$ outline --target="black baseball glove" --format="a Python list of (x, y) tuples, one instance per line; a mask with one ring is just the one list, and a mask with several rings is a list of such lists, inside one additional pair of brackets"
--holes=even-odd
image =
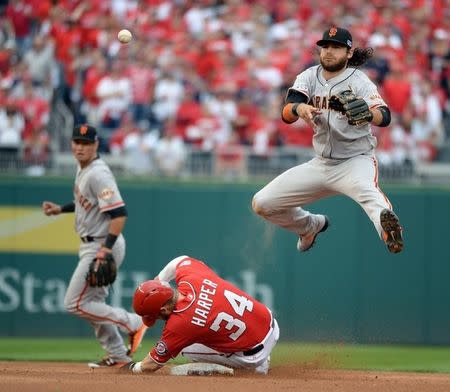
[(85, 279), (89, 282), (90, 286), (100, 287), (110, 285), (115, 281), (117, 273), (117, 267), (114, 259), (111, 253), (106, 253), (104, 259), (94, 258), (90, 264), (89, 269)]
[(368, 123), (373, 120), (373, 115), (370, 111), (368, 106), (364, 99), (356, 97), (356, 95), (351, 90), (346, 90), (341, 92), (336, 95), (331, 96), (329, 100), (329, 108), (333, 110), (337, 111), (347, 116), (349, 124), (358, 126)]

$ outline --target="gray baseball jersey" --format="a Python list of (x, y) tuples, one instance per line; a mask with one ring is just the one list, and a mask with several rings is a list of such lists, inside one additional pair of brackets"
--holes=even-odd
[(77, 171), (74, 189), (76, 222), (75, 226), (77, 233), (81, 236), (105, 237), (108, 233), (109, 224), (110, 218), (105, 212), (125, 205), (120, 194), (116, 181), (111, 171), (102, 159), (96, 159), (89, 165), (82, 170), (79, 166)]
[(338, 112), (328, 109), (329, 97), (345, 90), (351, 90), (358, 96), (364, 99), (370, 108), (375, 108), (386, 104), (380, 95), (374, 83), (361, 71), (354, 68), (348, 68), (336, 77), (326, 80), (322, 77), (322, 67), (318, 65), (309, 68), (298, 75), (290, 90), (295, 90), (306, 95), (310, 104), (322, 110), (322, 114), (315, 116), (314, 121), (316, 125), (314, 129), (313, 146), (317, 155), (322, 157), (329, 158), (343, 159), (370, 152), (376, 147), (376, 138), (372, 135), (370, 123), (358, 127), (348, 124), (346, 116)]
[(373, 82), (362, 72), (354, 68), (347, 68), (338, 75), (328, 80), (324, 79), (321, 64), (310, 68), (299, 74), (290, 90), (301, 92), (307, 96), (309, 105), (319, 108), (322, 112), (314, 117), (314, 128), (313, 145), (316, 155), (312, 160), (292, 168), (279, 175), (256, 194), (253, 199), (253, 209), (267, 220), (299, 235), (307, 237), (316, 233), (322, 228), (325, 221), (323, 215), (312, 214), (302, 207), (322, 198), (338, 194), (343, 194), (355, 200), (365, 211), (373, 223), (381, 238), (382, 234), (380, 214), (383, 209), (392, 209), (391, 203), (378, 186), (378, 165), (374, 152), (376, 145), (376, 138), (372, 135), (370, 124), (358, 126), (350, 125), (346, 116), (338, 112), (328, 109), (329, 98), (342, 91), (350, 89), (358, 96), (364, 99), (371, 109), (386, 105)]
[[(127, 356), (127, 350), (119, 330), (128, 333), (134, 333), (142, 324), (141, 318), (137, 314), (128, 312), (124, 309), (111, 306), (105, 303), (109, 291), (109, 287), (91, 287), (85, 279), (91, 262), (95, 257), (108, 233), (110, 218), (105, 212), (125, 205), (118, 188), (115, 178), (106, 163), (100, 159), (96, 159), (83, 169), (78, 166), (74, 189), (76, 230), (80, 237), (92, 237), (89, 241), (81, 242), (79, 252), (79, 262), (71, 278), (65, 297), (65, 306), (68, 311), (88, 320), (94, 327), (96, 337), (109, 356), (117, 361), (129, 362), (131, 358)], [(112, 253), (118, 267), (122, 264), (125, 254), (125, 240), (121, 233), (112, 249)]]

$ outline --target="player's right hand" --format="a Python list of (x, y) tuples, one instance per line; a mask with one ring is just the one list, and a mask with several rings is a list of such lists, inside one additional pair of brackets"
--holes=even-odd
[(57, 215), (61, 213), (61, 206), (52, 202), (46, 201), (44, 201), (42, 205), (42, 209), (45, 215), (49, 216), (53, 215)]
[(302, 104), (298, 105), (296, 111), (300, 119), (301, 118), (302, 119), (313, 128), (315, 127), (314, 121), (314, 117), (317, 115), (322, 113), (320, 109), (315, 107), (314, 106), (302, 103)]

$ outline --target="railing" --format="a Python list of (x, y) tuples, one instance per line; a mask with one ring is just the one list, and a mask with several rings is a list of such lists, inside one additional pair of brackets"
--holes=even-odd
[[(259, 155), (254, 153), (250, 147), (238, 147), (238, 149), (227, 153), (233, 153), (233, 159), (228, 155), (202, 151), (191, 148), (187, 151), (186, 159), (181, 167), (172, 176), (158, 169), (152, 154), (140, 155), (135, 153), (116, 156), (109, 154), (101, 154), (102, 158), (108, 163), (115, 175), (129, 177), (168, 177), (185, 179), (194, 178), (213, 178), (226, 181), (244, 181), (256, 179), (269, 179), (296, 165), (303, 163), (312, 158), (314, 154), (311, 148), (274, 148), (269, 155)], [(73, 176), (76, 169), (76, 162), (70, 152), (52, 154), (50, 160), (44, 165), (38, 165), (25, 162), (21, 151), (15, 153), (0, 151), (0, 174), (13, 175), (34, 175)], [(418, 164), (406, 163), (379, 167), (381, 181), (408, 183), (439, 183), (450, 184), (450, 164), (437, 163), (429, 164)]]

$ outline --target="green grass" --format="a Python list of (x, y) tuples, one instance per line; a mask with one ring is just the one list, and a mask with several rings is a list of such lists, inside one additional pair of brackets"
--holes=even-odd
[[(450, 373), (450, 347), (402, 346), (388, 345), (382, 346), (374, 345), (320, 344), (288, 343), (282, 341), (275, 348), (272, 354), (272, 365), (289, 364), (298, 364), (313, 367), (389, 371), (405, 371)], [(35, 361), (86, 362), (102, 357), (102, 351), (95, 339), (74, 339), (0, 338), (0, 360)], [(139, 359), (144, 357), (153, 346), (154, 340), (144, 340), (143, 344), (134, 357)], [(181, 364), (182, 359), (174, 361)]]

